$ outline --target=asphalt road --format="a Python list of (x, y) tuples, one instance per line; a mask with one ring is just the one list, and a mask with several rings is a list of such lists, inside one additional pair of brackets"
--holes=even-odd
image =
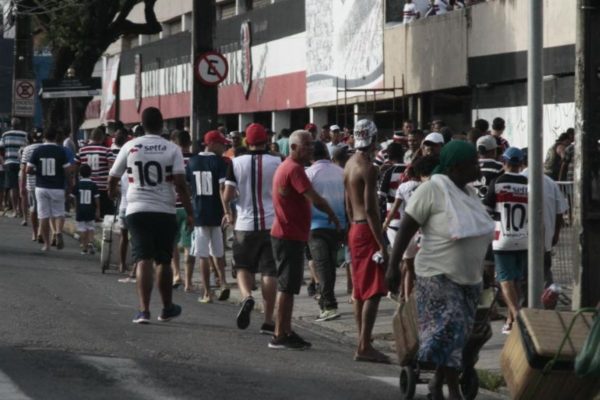
[(397, 379), (399, 367), (352, 362), (352, 345), (321, 333), (298, 329), (299, 333), (314, 344), (308, 351), (268, 350), (268, 337), (258, 333), (260, 318), (255, 314), (250, 328), (242, 332), (235, 327), (236, 306), (226, 303), (203, 305), (196, 302), (196, 296), (177, 291), (173, 299), (183, 307), (183, 315), (170, 323), (155, 321), (161, 307), (156, 290), (152, 302), (152, 325), (141, 326), (131, 323), (137, 304), (134, 285), (117, 283), (117, 274), (102, 275), (96, 257), (79, 255), (77, 242), (67, 237), (65, 250), (42, 253), (38, 244), (30, 241), (30, 229), (19, 226), (17, 219), (0, 218), (0, 308), (2, 315), (0, 326), (0, 399), (260, 399), (398, 399)]

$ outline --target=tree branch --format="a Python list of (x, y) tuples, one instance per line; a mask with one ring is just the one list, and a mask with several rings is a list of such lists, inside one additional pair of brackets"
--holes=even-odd
[(122, 35), (149, 34), (154, 34), (162, 31), (162, 26), (158, 21), (155, 14), (154, 7), (156, 0), (144, 0), (145, 10), (144, 9), (146, 23), (142, 24), (134, 23), (126, 19), (133, 6), (137, 2), (134, 0), (128, 0), (120, 12), (118, 17), (112, 25), (113, 30), (108, 30), (113, 32), (116, 38)]

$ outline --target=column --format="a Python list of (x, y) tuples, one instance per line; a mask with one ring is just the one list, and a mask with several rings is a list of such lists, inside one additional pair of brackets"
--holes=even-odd
[(252, 113), (246, 113), (244, 114), (239, 114), (238, 117), (238, 129), (241, 133), (245, 128), (247, 124), (254, 122), (254, 118)]
[(272, 125), (271, 129), (275, 134), (279, 134), (282, 129), (286, 128), (291, 129), (291, 111), (276, 111), (272, 112)]
[(323, 107), (319, 108), (310, 108), (310, 122), (314, 123), (318, 128), (319, 132), (321, 128), (324, 125), (329, 123), (328, 119), (328, 115), (327, 108)]

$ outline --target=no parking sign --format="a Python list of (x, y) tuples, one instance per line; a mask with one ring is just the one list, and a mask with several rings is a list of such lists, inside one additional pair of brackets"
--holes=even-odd
[(221, 83), (226, 79), (228, 72), (228, 62), (222, 54), (215, 52), (207, 52), (202, 54), (201, 54), (196, 58), (195, 65), (195, 72), (196, 76), (204, 85), (215, 86)]

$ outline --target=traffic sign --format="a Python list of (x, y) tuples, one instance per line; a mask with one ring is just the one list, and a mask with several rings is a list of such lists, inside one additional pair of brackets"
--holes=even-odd
[(35, 80), (24, 80), (18, 79), (14, 81), (13, 110), (13, 115), (23, 117), (33, 117), (35, 113)]
[(214, 86), (219, 84), (224, 81), (227, 76), (229, 67), (226, 59), (222, 54), (215, 52), (206, 52), (198, 56), (195, 63), (195, 73), (197, 78), (204, 84), (210, 86)]
[(74, 79), (52, 80), (44, 80), (42, 83), (42, 89), (40, 93), (43, 99), (64, 98), (90, 97), (102, 94), (101, 87), (102, 82), (101, 78), (91, 78), (86, 80)]

